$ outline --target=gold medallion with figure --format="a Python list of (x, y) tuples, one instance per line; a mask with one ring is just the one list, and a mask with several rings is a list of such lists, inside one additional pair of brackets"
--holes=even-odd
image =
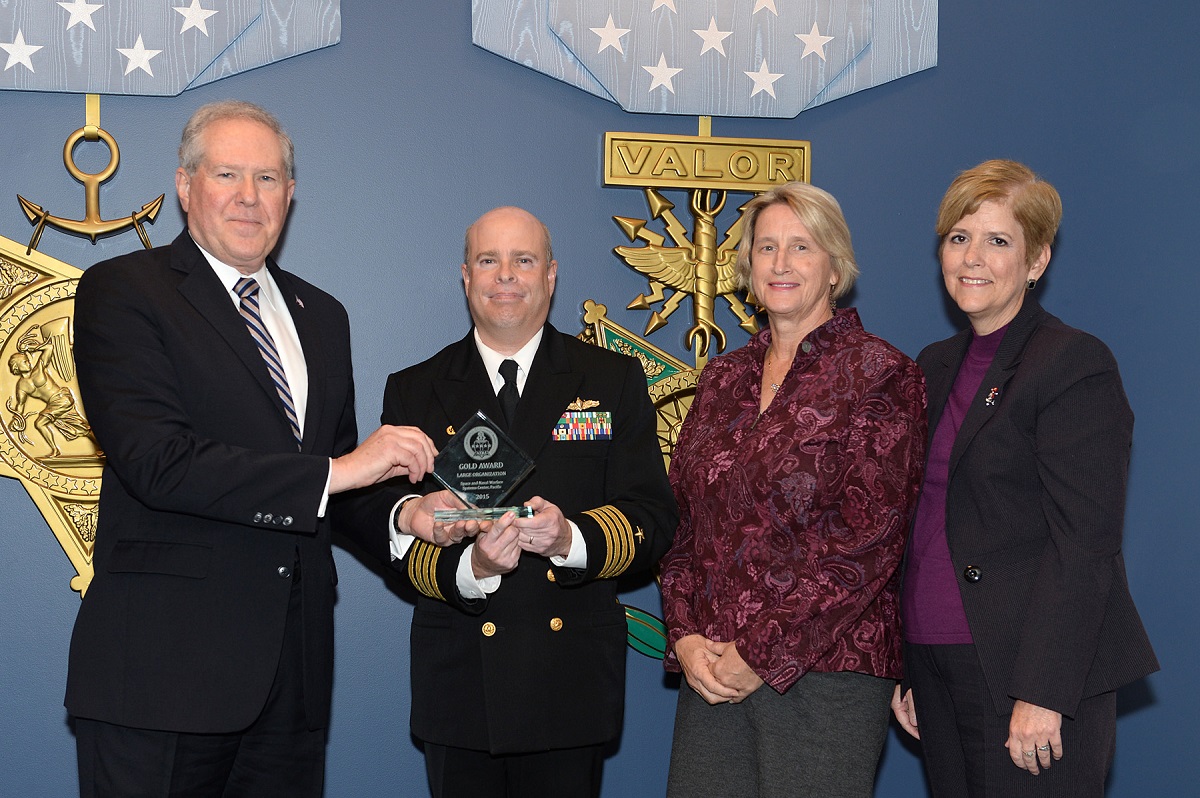
[(73, 327), (74, 294), (81, 270), (0, 236), (0, 355), (6, 367), (0, 374), (0, 392), (5, 406), (0, 413), (0, 473), (19, 480), (38, 506), (76, 570), (70, 586), (83, 594), (92, 577), (92, 559), (103, 458), (80, 403), (75, 371)]

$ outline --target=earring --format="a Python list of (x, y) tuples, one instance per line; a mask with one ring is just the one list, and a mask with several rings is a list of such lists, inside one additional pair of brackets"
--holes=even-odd
[(1027, 280), (1026, 287), (1030, 291), (1034, 290), (1037, 284), (1037, 279), (1031, 278)]
[(829, 291), (829, 304), (831, 313), (836, 312), (837, 308), (837, 304), (835, 299), (833, 295), (834, 294), (835, 284), (831, 284)]

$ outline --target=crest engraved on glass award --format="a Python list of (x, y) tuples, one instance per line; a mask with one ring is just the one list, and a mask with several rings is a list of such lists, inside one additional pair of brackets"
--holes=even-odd
[(435, 510), (435, 521), (448, 522), (463, 520), (494, 520), (511, 511), (526, 517), (532, 514), (527, 506), (499, 506), (534, 469), (534, 461), (520, 449), (507, 434), (481, 411), (477, 412), (461, 426), (435, 458), (433, 475), (437, 481), (457, 496), (465, 506), (460, 510)]

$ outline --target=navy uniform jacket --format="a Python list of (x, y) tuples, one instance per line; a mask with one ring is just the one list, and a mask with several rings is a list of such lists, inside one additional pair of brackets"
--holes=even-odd
[[(455, 588), (456, 568), (469, 541), (442, 550), (418, 541), (398, 566), (420, 593), (411, 628), (412, 732), (425, 741), (500, 754), (530, 752), (603, 743), (619, 737), (623, 714), (626, 624), (613, 578), (651, 569), (670, 545), (678, 517), (656, 439), (656, 422), (639, 361), (576, 340), (547, 325), (527, 379), (510, 435), (537, 464), (534, 472), (505, 503), (519, 504), (537, 494), (555, 504), (579, 526), (587, 545), (587, 570), (560, 569), (542, 557), (523, 552), (518, 566), (487, 599), (464, 601)], [(384, 423), (420, 426), (441, 449), (454, 429), (480, 409), (493, 420), (504, 418), (471, 333), (429, 360), (389, 377), (382, 416)], [(553, 427), (575, 399), (599, 401), (591, 411), (612, 413), (612, 440), (552, 441)]]
[(91, 266), (80, 279), (75, 302), (75, 350), (82, 402), (106, 457), (94, 553), (95, 576), (82, 601), (71, 642), (66, 705), (72, 715), (129, 726), (181, 732), (222, 733), (242, 730), (260, 714), (275, 676), (295, 568), (302, 573), (306, 716), (311, 729), (327, 726), (332, 682), (334, 571), (328, 522), (316, 517), (332, 455), (340, 455), (357, 445), (347, 316), (342, 306), (328, 294), (267, 262), (294, 321), (307, 365), (309, 384), (302, 453), (298, 450), (264, 363), (228, 293), (186, 231), (169, 246), (133, 253)]
[[(961, 426), (951, 452), (946, 510), (947, 538), (968, 622), (995, 707), (1008, 713), (1015, 698), (1072, 716), (1081, 699), (1114, 690), (1159, 668), (1128, 589), (1122, 552), (1122, 532), (1133, 419), (1113, 356), (1099, 339), (1066, 325), (1028, 296), (1008, 329)], [(930, 431), (936, 428), (972, 336), (969, 330), (927, 347), (917, 358), (927, 380)]]

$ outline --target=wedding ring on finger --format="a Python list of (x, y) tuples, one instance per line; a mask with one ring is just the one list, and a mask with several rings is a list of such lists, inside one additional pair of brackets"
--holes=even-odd
[(1022, 753), (1024, 757), (1031, 758), (1035, 756), (1035, 751), (1023, 751)]
[(1037, 750), (1042, 752), (1046, 752), (1051, 750), (1051, 746), (1048, 744), (1047, 745), (1039, 746)]

